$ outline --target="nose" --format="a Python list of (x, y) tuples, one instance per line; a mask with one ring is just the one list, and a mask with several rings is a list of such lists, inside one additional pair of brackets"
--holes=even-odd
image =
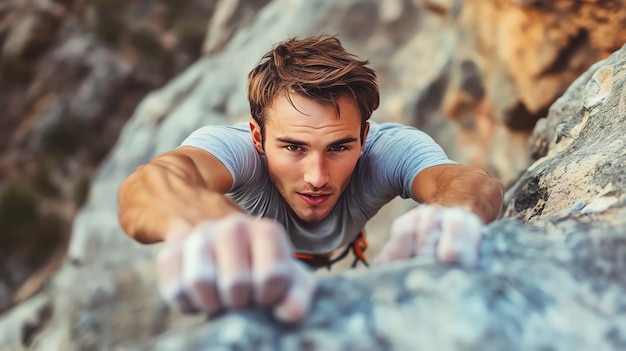
[(329, 175), (327, 162), (323, 156), (313, 154), (309, 156), (309, 157), (304, 174), (304, 181), (309, 184), (316, 188), (320, 188), (327, 184), (329, 180)]

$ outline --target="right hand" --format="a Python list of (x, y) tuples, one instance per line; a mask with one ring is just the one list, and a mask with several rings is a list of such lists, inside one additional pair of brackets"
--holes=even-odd
[(208, 220), (191, 227), (178, 221), (173, 226), (158, 257), (159, 287), (161, 294), (168, 303), (186, 313), (202, 312), (212, 314), (221, 310), (255, 305), (271, 307), (277, 319), (286, 322), (297, 322), (305, 316), (309, 308), (316, 285), (316, 281), (312, 273), (293, 257), (293, 253), (283, 226), (269, 219), (259, 219), (241, 214), (233, 214), (219, 220)]
[(446, 264), (459, 264), (465, 267), (474, 267), (477, 263), (480, 243), (485, 226), (477, 215), (461, 207), (448, 207), (432, 204), (430, 205), (421, 205), (411, 210), (394, 220), (392, 224), (389, 240), (382, 249), (378, 257), (374, 259), (373, 263), (382, 263), (424, 255), (432, 255), (440, 262)]

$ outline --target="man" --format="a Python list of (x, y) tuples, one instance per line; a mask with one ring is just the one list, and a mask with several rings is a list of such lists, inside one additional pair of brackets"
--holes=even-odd
[(453, 163), (430, 137), (411, 127), (367, 121), (380, 102), (375, 72), (353, 55), (346, 52), (336, 37), (321, 37), (287, 40), (268, 52), (249, 74), (248, 93), (252, 117), (248, 125), (208, 126), (195, 131), (175, 150), (160, 155), (134, 172), (122, 185), (119, 192), (120, 222), (124, 230), (136, 240), (146, 243), (166, 241), (158, 259), (160, 290), (165, 299), (183, 311), (213, 313), (220, 310), (252, 305), (271, 307), (277, 319), (289, 322), (299, 321), (306, 314), (315, 286), (315, 278), (293, 254), (327, 258), (337, 249), (353, 243), (367, 222), (385, 204), (397, 196), (414, 199), (423, 204), (398, 218), (392, 226), (390, 238), (376, 261), (383, 262), (413, 257), (419, 254), (433, 254), (443, 263), (475, 264), (483, 224), (497, 218), (502, 205), (503, 189), (501, 183), (480, 169)]

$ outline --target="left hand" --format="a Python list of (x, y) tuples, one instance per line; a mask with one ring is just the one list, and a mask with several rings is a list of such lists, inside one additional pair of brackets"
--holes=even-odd
[(381, 263), (410, 258), (426, 254), (430, 255), (434, 254), (439, 262), (446, 264), (460, 264), (467, 267), (473, 267), (477, 263), (479, 246), (484, 225), (477, 215), (460, 207), (445, 207), (438, 205), (420, 205), (394, 220), (389, 239), (374, 262)]
[(222, 310), (231, 310), (249, 306), (262, 306), (270, 308), (278, 320), (289, 323), (297, 323), (305, 317), (311, 304), (317, 282), (312, 272), (305, 268), (303, 264), (294, 259), (290, 242), (283, 226), (277, 222), (266, 218), (256, 218), (242, 214), (232, 214), (224, 218), (201, 221), (193, 227), (181, 221), (173, 221), (164, 246), (158, 257), (159, 288), (162, 296), (169, 304), (186, 313), (203, 312), (209, 314)]

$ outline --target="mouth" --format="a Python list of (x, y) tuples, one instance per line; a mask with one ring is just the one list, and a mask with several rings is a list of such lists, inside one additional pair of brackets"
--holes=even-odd
[(312, 206), (316, 206), (321, 204), (331, 197), (332, 194), (328, 194), (306, 193), (298, 193), (299, 196), (308, 204)]

